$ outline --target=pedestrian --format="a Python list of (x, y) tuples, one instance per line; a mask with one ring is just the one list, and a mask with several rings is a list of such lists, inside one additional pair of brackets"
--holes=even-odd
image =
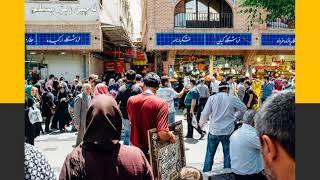
[(52, 89), (53, 85), (54, 77), (55, 77), (52, 73), (49, 77), (48, 81), (45, 83), (45, 86), (46, 88), (50, 86)]
[(291, 84), (286, 80), (284, 80), (282, 81), (283, 85), (282, 90), (293, 90), (293, 88), (292, 84)]
[(210, 84), (211, 90), (211, 95), (213, 95), (219, 92), (219, 87), (220, 81), (216, 80), (215, 76), (214, 78), (213, 76), (211, 79), (211, 86)]
[(172, 143), (176, 143), (175, 135), (169, 130), (168, 125), (168, 104), (155, 95), (156, 92), (159, 88), (160, 82), (160, 78), (157, 74), (153, 73), (148, 73), (144, 79), (144, 92), (135, 96), (129, 98), (127, 107), (128, 111), (128, 116), (131, 123), (131, 129), (130, 138), (131, 144), (141, 149), (148, 158), (149, 156), (149, 151), (148, 138), (147, 131), (156, 127), (160, 140), (165, 141), (169, 141)]
[(251, 110), (247, 110), (244, 114), (243, 118), (243, 122), (242, 126), (233, 133), (230, 138), (230, 150), (231, 168), (236, 177), (236, 180), (266, 180), (266, 178), (262, 172), (264, 168), (260, 151), (261, 147), (259, 139), (257, 135), (256, 129), (254, 127), (254, 121), (255, 111)]
[(52, 88), (53, 86), (52, 91), (53, 94), (56, 98), (59, 91), (60, 85), (58, 81), (54, 80), (53, 83)]
[(261, 145), (261, 151), (264, 162), (265, 173), (268, 179), (281, 179), (292, 180), (296, 179), (295, 175), (296, 171), (295, 152), (295, 95), (294, 91), (282, 91), (275, 94), (268, 98), (262, 106), (257, 112), (255, 116), (255, 125)]
[(25, 100), (24, 109), (25, 131), (25, 142), (30, 144), (33, 145), (34, 145), (35, 133), (35, 125), (30, 122), (29, 116), (29, 112), (30, 108), (33, 108), (36, 102), (35, 96), (36, 94), (35, 89), (36, 88), (31, 85), (29, 85), (25, 87)]
[(94, 98), (100, 95), (109, 95), (108, 88), (105, 84), (102, 83), (98, 83), (100, 84), (97, 84), (93, 90), (93, 98)]
[(230, 162), (229, 143), (230, 143), (229, 139), (235, 127), (234, 123), (236, 119), (236, 111), (245, 112), (247, 109), (244, 103), (238, 98), (229, 94), (230, 86), (228, 82), (222, 82), (219, 86), (219, 93), (214, 95), (210, 96), (201, 115), (199, 126), (203, 128), (204, 122), (205, 124), (210, 116), (210, 123), (209, 128), (207, 148), (204, 165), (203, 172), (211, 171), (216, 150), (221, 141), (223, 149), (224, 157), (224, 168), (230, 168)]
[(186, 96), (184, 100), (184, 104), (186, 105), (187, 111), (187, 118), (188, 128), (186, 138), (193, 138), (193, 128), (195, 128), (200, 135), (201, 136), (200, 139), (201, 139), (205, 136), (205, 132), (202, 131), (201, 128), (192, 126), (192, 120), (193, 116), (196, 116), (198, 103), (200, 96), (199, 91), (196, 86), (196, 80), (194, 79), (190, 79), (189, 89), (190, 87), (190, 89)]
[(239, 84), (237, 86), (237, 94), (240, 100), (243, 101), (246, 89), (244, 85), (245, 79), (246, 78), (242, 77), (239, 79)]
[(237, 79), (233, 76), (228, 76), (226, 80), (228, 83), (230, 87), (229, 91), (229, 95), (236, 96), (237, 96), (236, 92), (236, 88), (237, 86), (235, 80)]
[(143, 77), (139, 74), (136, 74), (136, 76), (135, 80), (137, 85), (140, 86), (141, 89), (144, 90), (144, 83), (142, 81)]
[(57, 108), (54, 116), (55, 122), (59, 122), (59, 128), (60, 132), (64, 132), (66, 131), (65, 127), (68, 125), (72, 118), (71, 117), (68, 110), (68, 106), (69, 96), (65, 86), (62, 85), (59, 90), (57, 97), (56, 104), (57, 102)]
[(274, 89), (274, 85), (273, 83), (268, 80), (270, 80), (269, 76), (265, 76), (264, 79), (264, 83), (262, 85), (261, 103), (263, 103), (268, 97), (272, 95)]
[(96, 85), (100, 84), (101, 83), (103, 82), (99, 79), (94, 79), (90, 85), (91, 85), (92, 89), (95, 89)]
[(182, 97), (183, 93), (184, 93), (184, 89), (180, 90), (182, 91), (178, 93), (176, 91), (171, 88), (169, 88), (170, 86), (169, 77), (167, 76), (162, 76), (161, 79), (161, 84), (162, 86), (158, 89), (156, 93), (159, 98), (160, 96), (160, 98), (168, 103), (169, 110), (168, 119), (168, 124), (171, 124), (175, 122), (175, 114), (174, 99)]
[(52, 91), (50, 86), (48, 86), (45, 90), (44, 94), (42, 96), (42, 116), (45, 117), (45, 131), (46, 133), (50, 133), (50, 129), (49, 128), (51, 120), (55, 108), (54, 99), (54, 95), (50, 92)]
[(244, 104), (246, 105), (248, 109), (253, 109), (253, 106), (258, 103), (258, 98), (254, 91), (253, 90), (251, 86), (253, 84), (248, 80), (246, 82), (245, 80), (244, 86), (245, 88), (245, 92), (243, 100)]
[(208, 86), (206, 85), (205, 84), (204, 78), (201, 78), (199, 82), (200, 82), (197, 86), (197, 90), (198, 88), (200, 97), (199, 99), (198, 104), (197, 115), (196, 113), (197, 118), (197, 122), (199, 122), (202, 110), (203, 110), (206, 103), (210, 94)]
[(88, 79), (88, 82), (85, 83), (89, 83), (93, 88), (93, 84), (92, 84), (95, 79), (98, 79), (98, 76), (94, 74), (91, 74)]
[[(33, 87), (33, 89), (35, 93), (34, 98), (35, 96), (35, 107), (39, 109), (41, 112), (41, 106), (42, 108), (41, 103), (42, 105), (41, 99), (41, 95), (40, 97), (39, 91), (40, 85), (35, 84), (37, 85)], [(43, 122), (36, 122), (34, 123), (35, 129), (35, 138), (41, 135), (40, 134), (40, 133), (44, 134), (44, 133), (41, 123)]]
[(74, 121), (75, 127), (78, 131), (76, 142), (76, 145), (74, 146), (78, 146), (82, 141), (84, 134), (85, 128), (85, 124), (86, 116), (89, 106), (91, 99), (91, 85), (87, 83), (83, 85), (83, 92), (80, 94), (76, 96), (74, 104)]
[(125, 180), (129, 179), (140, 180), (154, 180), (152, 170), (142, 151), (138, 147), (122, 145), (119, 142), (121, 138), (122, 120), (122, 116), (117, 104), (111, 96), (100, 95), (93, 99), (88, 111), (86, 118), (86, 131), (81, 146), (77, 146), (65, 159), (59, 178), (61, 180), (75, 180), (79, 179), (98, 180), (110, 179)]
[(52, 180), (56, 180), (56, 178), (53, 170), (46, 157), (37, 148), (32, 145), (25, 143), (24, 144), (24, 179), (27, 180), (34, 180), (41, 179)]
[(132, 96), (142, 93), (142, 89), (137, 85), (136, 85), (134, 81), (136, 76), (136, 72), (134, 70), (130, 70), (125, 73), (125, 76), (127, 80), (127, 81), (124, 85), (120, 87), (119, 91), (115, 99), (116, 101), (119, 105), (120, 110), (123, 116), (123, 121), (122, 119), (123, 125), (123, 129), (124, 133), (123, 144), (125, 145), (129, 145), (130, 143), (130, 120), (129, 122), (127, 107), (128, 99)]

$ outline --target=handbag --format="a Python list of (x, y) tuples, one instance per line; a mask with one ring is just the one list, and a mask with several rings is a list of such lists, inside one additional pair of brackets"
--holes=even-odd
[(29, 109), (28, 117), (29, 115), (29, 120), (31, 124), (35, 124), (37, 122), (42, 122), (42, 118), (41, 111), (36, 107), (34, 106)]

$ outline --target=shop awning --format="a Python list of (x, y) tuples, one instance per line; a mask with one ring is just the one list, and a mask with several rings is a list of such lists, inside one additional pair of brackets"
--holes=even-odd
[(132, 46), (132, 42), (126, 30), (121, 26), (117, 26), (106, 24), (102, 24), (101, 27), (103, 34), (104, 43), (109, 43), (113, 44), (115, 46), (126, 47), (130, 47)]

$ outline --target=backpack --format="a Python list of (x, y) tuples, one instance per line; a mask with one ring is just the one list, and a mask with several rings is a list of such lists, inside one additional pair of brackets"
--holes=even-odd
[(254, 91), (253, 90), (253, 95), (252, 106), (256, 104), (258, 104), (258, 97)]

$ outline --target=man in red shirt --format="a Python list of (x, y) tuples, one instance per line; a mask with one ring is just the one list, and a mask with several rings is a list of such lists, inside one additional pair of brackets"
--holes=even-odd
[(130, 97), (127, 104), (128, 116), (131, 123), (131, 131), (130, 138), (131, 144), (141, 149), (148, 158), (149, 156), (149, 152), (147, 131), (154, 128), (158, 129), (158, 135), (161, 141), (169, 141), (173, 143), (177, 142), (173, 133), (169, 131), (168, 126), (168, 104), (164, 101), (155, 95), (156, 92), (159, 88), (160, 82), (160, 78), (157, 74), (153, 73), (148, 73), (144, 80), (144, 92), (138, 95)]

